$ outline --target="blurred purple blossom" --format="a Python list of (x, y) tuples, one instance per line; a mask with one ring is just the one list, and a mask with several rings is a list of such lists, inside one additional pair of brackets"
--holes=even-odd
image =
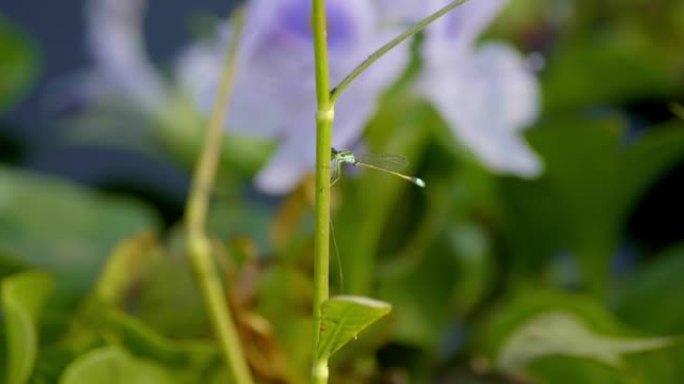
[[(418, 89), (439, 111), (463, 143), (493, 170), (532, 177), (541, 171), (541, 164), (519, 133), (537, 117), (539, 104), (538, 85), (523, 59), (513, 48), (501, 43), (476, 44), (478, 37), (505, 4), (506, 0), (471, 0), (428, 28), (423, 48), (424, 64)], [(257, 177), (256, 184), (261, 190), (272, 193), (282, 193), (290, 191), (304, 175), (313, 169), (315, 141), (314, 115), (315, 111), (314, 68), (310, 22), (310, 0), (249, 0), (246, 10), (246, 27), (240, 51), (237, 79), (226, 128), (236, 133), (279, 139), (279, 150)], [(87, 9), (90, 45), (97, 66), (92, 75), (98, 77), (97, 89), (82, 88), (89, 94), (117, 93), (153, 115), (167, 103), (170, 87), (147, 59), (142, 39), (141, 22), (146, 2), (142, 0), (91, 0)], [(415, 22), (448, 3), (444, 0), (327, 0), (329, 23), (328, 33), (331, 83), (336, 84), (373, 51), (406, 28), (406, 23)], [(350, 86), (337, 103), (333, 142), (335, 146), (346, 147), (358, 140), (365, 124), (374, 113), (380, 93), (401, 74), (408, 61), (409, 44), (403, 44), (375, 64)], [(214, 38), (192, 44), (181, 53), (175, 68), (174, 79), (197, 103), (201, 110), (207, 111), (211, 108), (229, 35), (227, 25), (223, 25)]]
[[(282, 193), (291, 190), (302, 176), (313, 169), (315, 157), (315, 93), (314, 66), (310, 22), (311, 0), (285, 0), (277, 2), (266, 0), (253, 0), (248, 3), (245, 35), (241, 48), (237, 81), (229, 115), (228, 128), (238, 133), (278, 138), (282, 143), (268, 165), (257, 177), (256, 184), (262, 190), (273, 193)], [(327, 0), (327, 6), (329, 27), (328, 34), (331, 83), (337, 83), (371, 52), (399, 31), (381, 26), (376, 8), (367, 0)], [(408, 48), (403, 46), (366, 73), (348, 89), (347, 94), (337, 103), (333, 142), (338, 147), (348, 146), (358, 139), (367, 120), (373, 115), (380, 92), (399, 76), (408, 61)], [(177, 72), (184, 87), (190, 90), (203, 109), (210, 107), (218, 77), (219, 67), (227, 33), (222, 33), (224, 38), (191, 46), (180, 59)]]
[(426, 96), (441, 113), (454, 130), (455, 134), (489, 167), (500, 172), (530, 177), (538, 175), (541, 171), (541, 163), (519, 134), (521, 130), (528, 126), (536, 117), (538, 109), (538, 90), (536, 79), (526, 71), (523, 58), (508, 45), (496, 43), (487, 43), (476, 50), (470, 59), (466, 60), (457, 68), (442, 73), (429, 71), (425, 73), (422, 89)]
[[(425, 65), (420, 83), (421, 91), (439, 111), (458, 137), (482, 162), (495, 171), (527, 177), (537, 176), (542, 170), (542, 163), (527, 145), (520, 133), (538, 117), (540, 100), (538, 80), (528, 68), (526, 60), (509, 45), (497, 42), (477, 45), (477, 38), (506, 4), (506, 0), (471, 0), (436, 22), (427, 29), (424, 50)], [(445, 0), (433, 1), (433, 11), (449, 3)]]
[(386, 24), (403, 24), (404, 28), (422, 19), (438, 9), (432, 0), (375, 0), (381, 12), (382, 22)]
[(88, 48), (95, 62), (95, 68), (82, 83), (85, 93), (94, 96), (116, 95), (131, 98), (134, 103), (149, 111), (162, 107), (166, 93), (164, 81), (147, 58), (142, 33), (142, 21), (147, 0), (96, 0), (86, 3), (86, 19), (88, 30)]

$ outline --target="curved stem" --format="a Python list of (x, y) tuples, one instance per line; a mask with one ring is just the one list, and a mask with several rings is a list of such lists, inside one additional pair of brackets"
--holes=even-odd
[(195, 169), (191, 190), (185, 212), (188, 248), (189, 255), (199, 281), (215, 332), (218, 337), (232, 382), (238, 383), (251, 384), (253, 381), (242, 351), (238, 334), (227, 304), (223, 287), (211, 255), (211, 243), (205, 229), (207, 212), (215, 179), (222, 143), (222, 128), (226, 118), (227, 108), (235, 77), (239, 41), (244, 22), (242, 10), (235, 10), (232, 18), (233, 32), (225, 59), (218, 90), (206, 133), (203, 149)]
[(433, 22), (446, 14), (452, 10), (468, 1), (469, 0), (455, 0), (439, 10), (427, 17), (417, 23), (409, 29), (381, 47), (369, 56), (338, 84), (330, 93), (330, 102), (335, 103), (339, 97), (353, 81), (356, 78), (380, 58), (392, 49), (401, 43), (405, 40), (421, 31)]
[(329, 298), (329, 234), (330, 212), (330, 170), (332, 139), (332, 126), (334, 118), (334, 107), (330, 99), (329, 70), (327, 50), (327, 33), (325, 0), (312, 0), (312, 25), (313, 29), (317, 104), (316, 123), (315, 219), (314, 282), (313, 313), (313, 343), (314, 353), (312, 363), (312, 383), (326, 383), (328, 378), (327, 359), (318, 357), (316, 351), (319, 340), (321, 321), (321, 305)]

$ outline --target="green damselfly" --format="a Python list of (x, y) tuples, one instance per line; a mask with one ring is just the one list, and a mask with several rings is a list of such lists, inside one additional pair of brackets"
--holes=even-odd
[(416, 177), (408, 176), (398, 172), (408, 166), (408, 162), (405, 157), (398, 155), (357, 155), (348, 149), (337, 150), (331, 147), (332, 153), (331, 185), (335, 183), (340, 177), (342, 164), (345, 163), (354, 166), (360, 166), (384, 172), (401, 178), (423, 188), (427, 185), (422, 179)]

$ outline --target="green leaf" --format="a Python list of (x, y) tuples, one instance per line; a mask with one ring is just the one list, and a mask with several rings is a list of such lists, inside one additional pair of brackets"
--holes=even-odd
[(542, 357), (554, 355), (560, 355), (590, 358), (611, 366), (618, 368), (623, 364), (623, 355), (647, 350), (662, 348), (672, 344), (673, 338), (633, 338), (606, 336), (597, 333), (590, 329), (586, 323), (572, 313), (561, 311), (552, 311), (537, 315), (517, 328), (502, 347), (497, 360), (497, 367), (506, 372), (515, 372), (525, 368), (531, 362)]
[(31, 375), (38, 351), (38, 337), (37, 326), (38, 318), (47, 297), (52, 290), (54, 280), (47, 274), (42, 272), (30, 271), (8, 277), (2, 281), (2, 299), (7, 337), (8, 360), (6, 366), (6, 384), (19, 384), (26, 383)]
[[(483, 321), (477, 322), (472, 345), (477, 349), (477, 358), (484, 366), (497, 367), (516, 377), (520, 374), (533, 377), (532, 382), (559, 383), (619, 383), (630, 382), (649, 383), (672, 382), (671, 377), (681, 377), (684, 358), (684, 344), (681, 337), (659, 337), (646, 339), (621, 323), (598, 301), (585, 294), (568, 293), (536, 288), (521, 289), (510, 299), (493, 306)], [(613, 364), (614, 356), (618, 356), (619, 366)], [(654, 341), (662, 341), (662, 345), (650, 344)], [(609, 365), (604, 359), (612, 359)], [(517, 346), (513, 352), (513, 345)]]
[(684, 158), (684, 122), (675, 120), (670, 123), (652, 127), (649, 133), (642, 136), (622, 153), (620, 165), (618, 172), (620, 179), (620, 189), (623, 193), (620, 201), (624, 211), (632, 207), (636, 200), (661, 176)]
[[(175, 257), (160, 245), (156, 236), (150, 233), (143, 233), (121, 242), (109, 258), (97, 282), (93, 299), (96, 305), (95, 312), (101, 311), (98, 306), (107, 305), (120, 308), (135, 308), (135, 315), (152, 328), (165, 335), (177, 338), (202, 337), (211, 326), (204, 310), (202, 296), (193, 278), (192, 269), (185, 258)], [(183, 312), (178, 312), (179, 307), (185, 308)]]
[(495, 357), (499, 353), (501, 346), (513, 332), (517, 328), (527, 320), (541, 313), (560, 311), (576, 314), (598, 331), (613, 334), (624, 334), (626, 330), (611, 316), (599, 302), (587, 295), (562, 292), (547, 289), (527, 288), (515, 291), (511, 297), (493, 306), (483, 321), (478, 323), (476, 329), (476, 344), (481, 354), (493, 361)]
[(592, 38), (590, 39), (580, 39), (560, 45), (557, 53), (552, 56), (542, 82), (545, 108), (549, 110), (562, 110), (597, 106), (618, 105), (650, 97), (675, 98), (678, 84), (676, 69), (667, 63), (657, 59), (640, 49), (638, 45), (623, 39), (613, 40)]
[(368, 298), (356, 296), (337, 296), (324, 302), (321, 309), (322, 315), (322, 321), (319, 342), (316, 351), (316, 355), (318, 359), (327, 359), (334, 353), (371, 324), (389, 313), (391, 309), (391, 304)]
[(60, 380), (60, 384), (80, 384), (87, 383), (110, 384), (145, 384), (149, 383), (162, 384), (178, 382), (173, 375), (154, 363), (131, 356), (118, 347), (112, 346), (94, 350), (80, 357), (68, 366)]
[(37, 51), (34, 45), (24, 33), (16, 26), (0, 14), (0, 113), (12, 105), (21, 95), (25, 93), (35, 80), (38, 70), (38, 56)]
[(218, 359), (220, 355), (214, 344), (207, 341), (187, 339), (188, 340), (169, 339), (137, 318), (129, 315), (119, 310), (103, 308), (104, 321), (115, 338), (130, 351), (138, 356), (148, 357), (171, 368), (178, 369), (188, 368), (205, 369)]
[(684, 156), (684, 130), (681, 122), (655, 127), (629, 145), (624, 145), (620, 140), (625, 124), (618, 114), (600, 118), (554, 118), (543, 121), (529, 136), (531, 143), (546, 162), (545, 174), (539, 179), (530, 181), (508, 178), (501, 179), (502, 199), (509, 242), (512, 246), (514, 271), (540, 276), (540, 268), (546, 267), (549, 259), (562, 251), (577, 259), (581, 275), (579, 281), (571, 283), (588, 287), (599, 293), (605, 287), (609, 265), (619, 242), (626, 216), (651, 183), (666, 172)]
[[(383, 300), (391, 302), (395, 311), (392, 324), (392, 339), (406, 345), (418, 346), (427, 350), (437, 348), (456, 310), (457, 303), (454, 293), (460, 278), (459, 261), (453, 256), (454, 252), (453, 245), (447, 239), (443, 238), (435, 242), (425, 252), (429, 257), (423, 257), (418, 264), (407, 270), (380, 277), (378, 289), (378, 297)], [(467, 289), (464, 285), (458, 288)]]
[(263, 270), (258, 276), (256, 297), (260, 298), (257, 302), (256, 312), (270, 319), (277, 319), (272, 324), (278, 343), (281, 347), (287, 360), (287, 365), (291, 377), (290, 381), (296, 383), (309, 381), (311, 366), (311, 357), (314, 353), (311, 332), (313, 323), (309, 307), (313, 289), (309, 275), (298, 269), (282, 264), (274, 265)]
[(144, 276), (150, 273), (154, 265), (162, 263), (160, 250), (155, 236), (150, 233), (144, 233), (131, 237), (119, 243), (103, 268), (94, 290), (98, 303), (125, 306), (125, 300), (130, 290), (139, 285)]
[(561, 251), (567, 251), (577, 258), (582, 272), (581, 283), (599, 289), (607, 275), (608, 262), (616, 245), (619, 220), (619, 208), (616, 203), (621, 193), (618, 186), (618, 144), (623, 122), (617, 115), (599, 119), (554, 119), (542, 122), (539, 128), (529, 134), (531, 143), (545, 161), (545, 172), (540, 179), (529, 181), (510, 178), (502, 179), (502, 197), (506, 214), (508, 234), (514, 253), (513, 268), (540, 275), (538, 268), (546, 265), (548, 259)]
[(157, 227), (157, 219), (147, 207), (133, 201), (108, 197), (85, 190), (73, 184), (57, 178), (19, 172), (0, 167), (0, 255), (5, 255), (30, 268), (37, 268), (54, 273), (57, 283), (57, 293), (54, 303), (57, 308), (72, 307), (89, 289), (96, 279), (108, 256), (116, 244), (123, 239), (139, 232), (153, 230)]
[(682, 299), (681, 294), (684, 289), (684, 245), (680, 245), (656, 257), (623, 285), (616, 303), (616, 311), (619, 317), (628, 324), (646, 332), (669, 333), (684, 333), (684, 313), (681, 306)]

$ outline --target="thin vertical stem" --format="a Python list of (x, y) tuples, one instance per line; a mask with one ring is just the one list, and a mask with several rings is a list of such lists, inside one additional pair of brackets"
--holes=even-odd
[(186, 209), (186, 225), (189, 256), (194, 267), (214, 329), (218, 337), (232, 382), (243, 384), (254, 383), (242, 351), (238, 334), (227, 304), (223, 287), (211, 255), (211, 243), (206, 232), (205, 225), (209, 203), (214, 185), (222, 143), (222, 130), (227, 114), (227, 107), (233, 86), (237, 64), (237, 56), (240, 37), (244, 22), (241, 9), (233, 12), (232, 22), (233, 30), (223, 68), (216, 98), (210, 118), (201, 155), (196, 166), (191, 190)]
[[(317, 102), (316, 127), (315, 228), (314, 283), (313, 314), (314, 324), (313, 333), (314, 351), (316, 351), (319, 341), (321, 322), (321, 305), (329, 298), (329, 234), (330, 212), (330, 169), (332, 138), (332, 128), (334, 117), (334, 107), (330, 100), (329, 69), (327, 47), (327, 33), (325, 0), (312, 0), (312, 25), (313, 29)], [(312, 364), (312, 383), (327, 383), (328, 377), (328, 368), (327, 359), (321, 358), (314, 352)]]

